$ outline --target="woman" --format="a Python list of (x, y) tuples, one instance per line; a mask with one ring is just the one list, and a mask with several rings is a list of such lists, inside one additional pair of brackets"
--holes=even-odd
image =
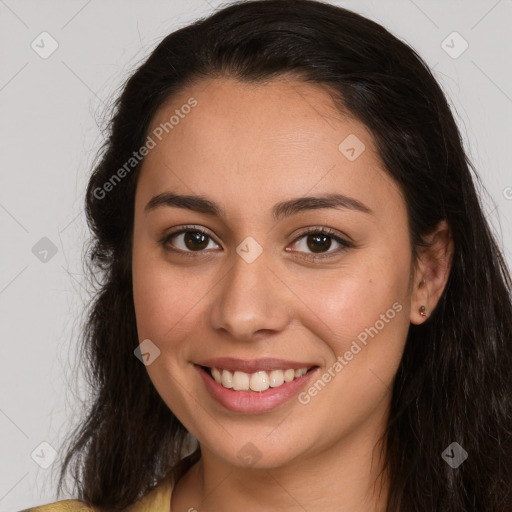
[(86, 208), (94, 239), (89, 261), (102, 280), (82, 339), (96, 395), (87, 417), (72, 435), (59, 486), (70, 469), (75, 480), (77, 500), (66, 500), (32, 510), (145, 510), (168, 511), (296, 510), (492, 512), (512, 510), (512, 315), (510, 274), (482, 212), (457, 127), (441, 89), (417, 53), (379, 25), (345, 9), (309, 0), (263, 0), (235, 4), (166, 37), (127, 83), (118, 102), (105, 150), (88, 184)]

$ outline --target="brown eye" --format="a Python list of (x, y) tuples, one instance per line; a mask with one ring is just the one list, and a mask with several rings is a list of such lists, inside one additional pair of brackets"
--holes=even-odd
[(189, 232), (184, 233), (184, 237), (183, 241), (185, 246), (191, 250), (201, 250), (207, 247), (208, 243), (208, 236), (200, 232)]
[(305, 258), (316, 259), (326, 258), (337, 255), (347, 249), (353, 247), (352, 243), (342, 238), (338, 235), (325, 228), (314, 228), (307, 231), (297, 238), (293, 244), (294, 247), (293, 252), (297, 252), (304, 253)]
[(307, 247), (314, 253), (327, 251), (331, 246), (331, 237), (323, 234), (317, 234), (313, 235), (309, 235), (306, 237), (307, 243)]
[[(162, 240), (162, 245), (166, 248), (172, 250), (179, 250), (185, 252), (201, 252), (208, 248), (220, 248), (207, 233), (197, 229), (183, 229), (181, 230), (170, 234)], [(213, 247), (209, 246), (213, 243)]]

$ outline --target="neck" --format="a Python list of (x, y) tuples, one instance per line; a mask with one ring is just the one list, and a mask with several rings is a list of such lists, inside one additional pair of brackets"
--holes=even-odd
[(278, 510), (285, 512), (304, 510), (311, 512), (331, 510), (335, 503), (337, 509), (346, 512), (385, 512), (388, 489), (388, 478), (382, 470), (384, 461), (381, 444), (377, 442), (368, 443), (369, 429), (360, 428), (349, 436), (321, 451), (315, 450), (278, 467), (264, 468), (241, 468), (229, 464), (207, 449), (201, 448), (202, 458), (179, 480), (172, 497), (172, 510), (199, 510), (203, 512), (222, 510), (226, 512), (262, 512)]

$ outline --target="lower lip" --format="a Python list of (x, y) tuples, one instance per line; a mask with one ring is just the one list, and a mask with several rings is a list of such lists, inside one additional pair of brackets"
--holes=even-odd
[(233, 412), (237, 412), (247, 414), (256, 414), (270, 411), (278, 407), (286, 402), (299, 393), (306, 385), (319, 368), (312, 369), (302, 376), (275, 388), (270, 388), (263, 392), (251, 391), (237, 391), (230, 389), (224, 387), (213, 379), (209, 373), (199, 366), (195, 366), (205, 383), (206, 387), (214, 399), (227, 409)]

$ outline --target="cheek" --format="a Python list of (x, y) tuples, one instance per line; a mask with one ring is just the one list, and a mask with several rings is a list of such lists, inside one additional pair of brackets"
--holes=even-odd
[(193, 309), (198, 300), (199, 292), (197, 286), (193, 286), (197, 279), (191, 279), (191, 273), (181, 272), (174, 268), (163, 259), (161, 254), (156, 255), (134, 248), (132, 264), (133, 288), (134, 303), (136, 316), (139, 339), (149, 338), (159, 345), (172, 339), (170, 333), (181, 328), (187, 322), (187, 316)]
[(375, 335), (375, 327), (380, 335), (388, 334), (395, 339), (398, 332), (403, 333), (403, 327), (408, 325), (406, 310), (409, 274), (402, 269), (409, 269), (407, 254), (388, 256), (382, 251), (356, 256), (345, 266), (322, 275), (318, 274), (314, 279), (297, 278), (296, 285), (302, 300), (306, 305), (302, 322), (307, 325), (327, 344), (335, 355), (339, 355), (350, 349), (352, 341), (359, 338), (363, 343), (366, 337), (372, 339), (368, 331)]
[(367, 417), (379, 408), (390, 395), (393, 380), (400, 362), (409, 326), (407, 295), (408, 273), (401, 270), (410, 268), (404, 262), (404, 266), (393, 264), (384, 269), (381, 257), (365, 257), (364, 264), (351, 267), (350, 271), (340, 272), (338, 277), (324, 280), (321, 286), (310, 288), (308, 303), (311, 307), (302, 320), (329, 349), (332, 358), (318, 378), (301, 398), (303, 404), (310, 404), (316, 411), (315, 428), (322, 429), (324, 418), (329, 417), (331, 421), (351, 429), (363, 423)]

